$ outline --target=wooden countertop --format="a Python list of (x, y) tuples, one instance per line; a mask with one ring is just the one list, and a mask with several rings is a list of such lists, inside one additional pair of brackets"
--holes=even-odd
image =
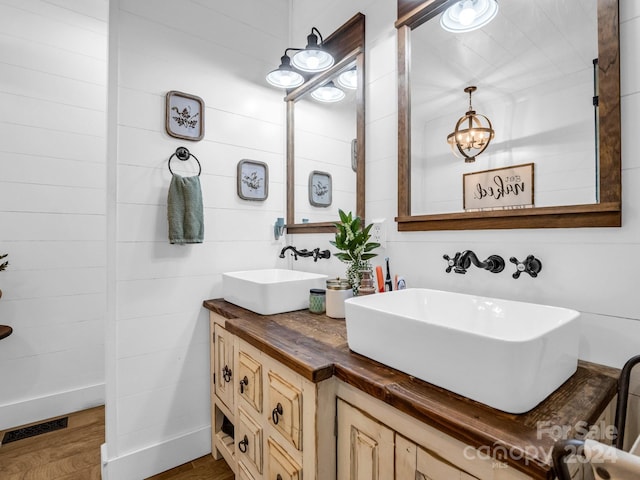
[[(619, 370), (579, 360), (578, 371), (556, 391), (530, 412), (518, 415), (502, 412), (420, 380), (350, 351), (347, 342), (345, 321), (311, 313), (307, 310), (265, 316), (254, 313), (220, 299), (203, 301), (204, 307), (226, 318), (226, 329), (313, 382), (318, 382), (333, 376), (469, 445), (479, 448), (490, 447), (496, 458), (535, 478), (553, 479), (550, 453), (555, 440), (549, 435), (538, 435), (538, 425), (565, 426), (573, 429), (584, 427), (583, 422), (594, 424), (616, 393)], [(501, 452), (512, 452), (507, 456), (501, 456)]]

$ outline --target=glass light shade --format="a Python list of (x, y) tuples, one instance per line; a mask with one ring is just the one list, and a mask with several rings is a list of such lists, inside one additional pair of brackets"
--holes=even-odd
[(475, 157), (479, 155), (486, 149), (490, 142), (494, 137), (494, 132), (490, 121), (486, 116), (469, 111), (466, 115), (460, 118), (456, 124), (455, 130), (447, 136), (447, 140), (454, 154), (459, 157), (464, 157), (467, 164), (475, 161)]
[(290, 58), (285, 54), (281, 59), (281, 64), (278, 68), (269, 73), (266, 77), (267, 82), (274, 86), (281, 88), (293, 88), (302, 85), (304, 82), (304, 77), (299, 73), (292, 69)]
[(330, 103), (337, 102), (345, 98), (345, 93), (341, 89), (337, 88), (332, 81), (325, 85), (317, 88), (312, 92), (311, 91), (311, 96), (316, 100), (321, 102)]
[(293, 88), (302, 85), (304, 82), (304, 77), (300, 74), (292, 70), (284, 70), (278, 69), (271, 72), (266, 76), (266, 80), (272, 85), (281, 88)]
[(334, 64), (334, 59), (331, 54), (318, 45), (316, 35), (312, 33), (307, 38), (307, 45), (305, 49), (297, 52), (292, 58), (293, 67), (306, 72), (320, 72), (326, 70)]
[(344, 88), (351, 89), (357, 89), (357, 70), (354, 68), (341, 73), (338, 77), (337, 81), (340, 86)]
[(461, 0), (450, 7), (441, 15), (440, 22), (443, 29), (455, 33), (469, 32), (480, 28), (489, 23), (497, 14), (499, 9), (497, 0)]

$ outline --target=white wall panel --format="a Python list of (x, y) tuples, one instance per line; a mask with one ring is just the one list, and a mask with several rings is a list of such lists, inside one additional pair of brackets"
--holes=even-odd
[(81, 10), (76, 0), (32, 1), (2, 0), (0, 6), (3, 28), (0, 37), (0, 100), (10, 115), (2, 116), (0, 133), (0, 253), (9, 253), (10, 268), (0, 276), (3, 297), (0, 303), (0, 323), (12, 325), (14, 333), (3, 341), (0, 357), (0, 429), (12, 427), (102, 403), (104, 374), (105, 248), (105, 135), (107, 3), (103, 0), (83, 1)]

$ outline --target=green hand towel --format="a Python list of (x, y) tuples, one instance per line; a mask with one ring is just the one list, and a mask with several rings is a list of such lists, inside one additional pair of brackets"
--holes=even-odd
[(199, 176), (184, 177), (173, 174), (169, 188), (168, 197), (168, 213), (169, 239), (171, 244), (202, 243), (204, 236), (204, 228), (202, 194)]

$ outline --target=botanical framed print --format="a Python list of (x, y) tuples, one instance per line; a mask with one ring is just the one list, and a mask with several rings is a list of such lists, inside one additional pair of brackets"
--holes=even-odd
[(263, 162), (245, 159), (238, 162), (237, 171), (237, 193), (239, 197), (245, 200), (264, 201), (268, 195), (268, 185), (269, 181), (268, 174), (268, 165)]
[(204, 135), (204, 102), (200, 97), (177, 91), (169, 91), (166, 95), (166, 118), (165, 125), (167, 133), (174, 137), (187, 140), (198, 141), (202, 139)]
[(309, 201), (312, 206), (323, 207), (327, 207), (331, 205), (332, 201), (332, 178), (330, 173), (319, 171), (312, 171), (309, 176)]

